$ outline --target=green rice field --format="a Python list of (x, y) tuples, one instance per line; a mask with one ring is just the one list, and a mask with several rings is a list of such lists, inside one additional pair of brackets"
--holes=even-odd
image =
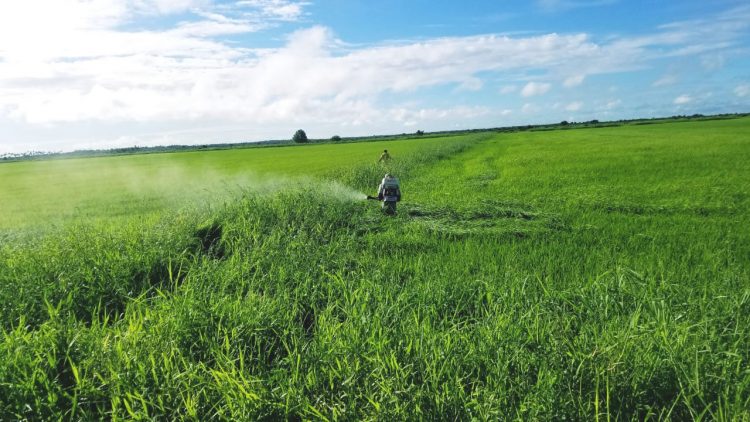
[[(0, 420), (502, 420), (750, 420), (750, 118), (579, 129), (475, 134), (383, 141), (12, 162), (0, 164)], [(400, 177), (403, 199), (394, 218), (382, 214), (377, 202), (367, 201), (386, 171)], [(384, 148), (395, 158), (385, 164), (376, 161)]]

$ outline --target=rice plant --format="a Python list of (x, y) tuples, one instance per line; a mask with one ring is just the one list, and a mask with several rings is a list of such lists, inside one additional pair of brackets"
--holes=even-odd
[[(0, 420), (20, 419), (378, 420), (747, 420), (750, 416), (750, 266), (749, 215), (750, 146), (745, 135), (750, 119), (550, 132), (474, 135), (435, 144), (426, 143), (384, 166), (369, 159), (335, 166), (308, 177), (286, 176), (281, 184), (243, 184), (214, 202), (187, 201), (127, 217), (102, 214), (38, 228), (5, 230), (0, 255)], [(385, 170), (400, 175), (405, 195), (396, 217), (383, 216), (376, 204), (360, 197), (375, 186)]]

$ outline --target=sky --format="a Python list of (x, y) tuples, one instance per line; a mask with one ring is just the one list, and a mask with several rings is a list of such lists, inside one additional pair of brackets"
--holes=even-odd
[(0, 154), (40, 151), (52, 152), (137, 146), (202, 144), (287, 139), (298, 129), (303, 129), (311, 139), (481, 128), (569, 121), (610, 120), (692, 114), (750, 112), (750, 4), (745, 0), (463, 0), (225, 0), (1, 0), (0, 5)]

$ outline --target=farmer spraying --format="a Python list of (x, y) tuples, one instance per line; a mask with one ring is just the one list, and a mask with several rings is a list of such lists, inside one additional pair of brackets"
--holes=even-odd
[(390, 162), (391, 157), (386, 148), (381, 155), (378, 161), (378, 162), (387, 163), (389, 160)]
[(378, 194), (377, 199), (382, 201), (382, 208), (383, 212), (389, 215), (394, 215), (396, 212), (396, 203), (401, 200), (401, 193), (398, 179), (390, 174), (385, 174), (378, 188)]

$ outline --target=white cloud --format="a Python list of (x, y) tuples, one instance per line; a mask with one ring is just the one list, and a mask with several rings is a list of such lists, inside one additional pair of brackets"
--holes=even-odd
[(677, 105), (681, 105), (686, 104), (692, 101), (691, 97), (687, 95), (680, 95), (674, 99), (673, 103)]
[(446, 109), (432, 108), (426, 108), (400, 107), (391, 109), (386, 112), (387, 118), (402, 123), (406, 126), (413, 126), (417, 124), (442, 120), (458, 120), (474, 118), (491, 114), (491, 110), (485, 107), (470, 107), (461, 106)]
[(478, 91), (482, 89), (483, 83), (481, 79), (474, 77), (470, 77), (465, 80), (461, 82), (458, 88), (459, 91)]
[(578, 111), (583, 107), (583, 103), (579, 101), (575, 101), (566, 105), (565, 108), (566, 111)]
[(259, 8), (265, 16), (272, 17), (287, 21), (294, 21), (300, 18), (303, 14), (303, 7), (310, 3), (304, 2), (294, 2), (283, 0), (246, 0), (242, 1), (238, 1), (236, 6)]
[(140, 13), (152, 13), (156, 12), (163, 14), (180, 13), (195, 8), (204, 7), (210, 4), (211, 0), (124, 0), (119, 3), (124, 3)]
[[(111, 30), (87, 31), (88, 42), (73, 42), (52, 46), (35, 60), (28, 63), (6, 55), (9, 61), (0, 63), (0, 110), (7, 109), (12, 117), (35, 123), (68, 122), (93, 120), (136, 121), (212, 118), (264, 122), (309, 115), (323, 105), (331, 113), (353, 99), (369, 101), (386, 91), (405, 92), (423, 87), (447, 83), (468, 83), (467, 88), (479, 88), (474, 74), (481, 71), (522, 69), (530, 63), (539, 66), (551, 66), (571, 56), (586, 56), (592, 47), (585, 37), (551, 35), (514, 39), (503, 36), (483, 36), (437, 39), (417, 43), (386, 45), (354, 50), (339, 50), (340, 43), (326, 27), (315, 27), (293, 33), (283, 47), (276, 49), (248, 50), (203, 38), (209, 27), (187, 31), (184, 24), (173, 30), (130, 33)], [(524, 88), (526, 93), (540, 94), (549, 89), (549, 84), (533, 83)], [(227, 24), (234, 28), (235, 22), (215, 20), (218, 29)]]
[(239, 19), (233, 19), (220, 15), (211, 14), (210, 19), (194, 22), (185, 22), (178, 25), (171, 33), (180, 36), (189, 37), (208, 38), (223, 35), (238, 34), (255, 32), (265, 28), (265, 25), (253, 23)]
[(619, 99), (614, 99), (616, 100), (611, 100), (606, 103), (605, 107), (607, 110), (611, 110), (616, 108), (620, 106), (622, 103), (623, 102)]
[(573, 87), (580, 85), (584, 80), (586, 75), (582, 74), (578, 74), (580, 75), (574, 75), (569, 77), (564, 80), (563, 85), (568, 88)]
[[(299, 8), (303, 4), (286, 0), (270, 0), (266, 2), (242, 2), (228, 6), (224, 5), (214, 5), (208, 0), (26, 0), (0, 2), (0, 57), (10, 61), (32, 63), (39, 67), (48, 65), (57, 59), (69, 62), (91, 57), (116, 57), (139, 54), (192, 57), (196, 55), (228, 54), (234, 57), (244, 54), (241, 48), (206, 39), (215, 36), (253, 32), (272, 26), (276, 22), (290, 19), (292, 15), (278, 15), (266, 3), (270, 3), (279, 8), (291, 5)], [(192, 19), (178, 23), (174, 27), (157, 30), (121, 30), (122, 24), (131, 23), (146, 15), (156, 16), (192, 12)]]
[(654, 87), (658, 87), (671, 85), (675, 84), (678, 80), (677, 76), (674, 74), (669, 73), (663, 76), (657, 80), (652, 83), (653, 88)]
[[(647, 67), (662, 56), (691, 54), (701, 57), (725, 53), (718, 51), (710, 53), (689, 47), (711, 45), (717, 48), (738, 43), (750, 23), (750, 6), (696, 21), (662, 26), (657, 32), (636, 37), (613, 37), (597, 43), (588, 34), (488, 35), (438, 38), (351, 46), (337, 39), (330, 28), (315, 26), (289, 34), (281, 46), (259, 49), (223, 40), (223, 36), (253, 32), (305, 17), (306, 2), (279, 0), (216, 2), (207, 0), (28, 0), (0, 2), (0, 123), (11, 118), (14, 124), (45, 125), (62, 123), (108, 124), (181, 122), (201, 127), (200, 123), (264, 125), (309, 122), (339, 126), (415, 122), (441, 115), (458, 119), (472, 119), (490, 115), (471, 108), (426, 108), (416, 104), (406, 108), (407, 118), (380, 103), (381, 99), (395, 92), (407, 94), (426, 87), (458, 85), (461, 90), (479, 90), (483, 84), (477, 75), (488, 73), (504, 81), (550, 79), (558, 75), (570, 75), (562, 85), (575, 87), (589, 75), (626, 72)], [(524, 86), (506, 85), (499, 90), (503, 94), (518, 92), (525, 98), (550, 92), (551, 83), (530, 81)], [(161, 16), (176, 13), (180, 21), (158, 29), (135, 29), (139, 15)], [(737, 96), (749, 95), (746, 83), (734, 89)], [(528, 113), (541, 111), (535, 106), (526, 103), (521, 110)], [(619, 107), (619, 100), (607, 104), (607, 108)], [(506, 110), (494, 110), (495, 114), (507, 115)]]
[[(52, 12), (67, 14), (56, 35), (37, 42), (17, 42), (16, 30), (28, 33), (44, 33), (34, 25), (3, 27), (0, 39), (0, 76), (0, 109), (10, 110), (13, 117), (35, 122), (75, 121), (96, 119), (143, 120), (169, 118), (223, 117), (233, 119), (284, 117), (307, 109), (316, 101), (342, 101), (359, 97), (369, 101), (388, 91), (403, 92), (445, 83), (460, 83), (460, 89), (477, 90), (483, 86), (476, 73), (586, 66), (593, 73), (618, 72), (623, 63), (637, 63), (643, 49), (658, 41), (644, 38), (617, 40), (608, 44), (594, 44), (584, 34), (516, 37), (494, 35), (445, 38), (344, 50), (328, 28), (315, 27), (292, 34), (285, 46), (275, 49), (252, 50), (213, 40), (214, 36), (256, 31), (264, 26), (257, 16), (279, 16), (287, 20), (301, 16), (303, 4), (277, 0), (240, 1), (230, 8), (209, 8), (206, 1), (190, 0), (120, 2), (112, 0), (91, 0), (96, 7), (82, 8), (83, 1), (60, 0), (61, 6)], [(199, 19), (178, 24), (169, 30), (129, 32), (115, 29), (116, 25), (143, 11), (181, 11), (205, 6), (197, 15)], [(520, 90), (523, 97), (542, 95), (552, 89), (549, 83), (529, 82)], [(34, 7), (17, 11), (5, 5), (5, 21), (17, 21)], [(575, 75), (566, 79), (563, 85), (572, 86), (583, 82), (585, 75)], [(501, 88), (501, 93), (515, 92), (518, 88), (512, 85)]]
[(524, 113), (535, 113), (539, 111), (540, 111), (539, 107), (532, 103), (526, 103), (521, 107), (521, 111)]
[(551, 84), (547, 83), (533, 82), (529, 82), (522, 88), (521, 92), (521, 96), (525, 97), (529, 97), (538, 95), (542, 95), (548, 92), (551, 87)]
[(736, 86), (734, 90), (734, 94), (739, 97), (745, 97), (749, 95), (750, 95), (750, 84), (739, 84), (741, 85)]

